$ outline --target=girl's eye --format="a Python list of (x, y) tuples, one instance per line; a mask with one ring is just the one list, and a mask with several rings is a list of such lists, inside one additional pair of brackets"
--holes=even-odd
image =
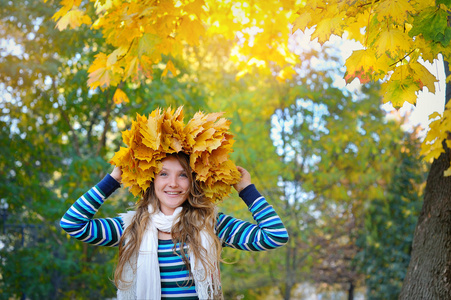
[(185, 173), (180, 174), (181, 178), (182, 177), (188, 178), (188, 175)]
[(164, 172), (162, 172), (158, 175), (162, 176), (166, 176), (168, 174)]

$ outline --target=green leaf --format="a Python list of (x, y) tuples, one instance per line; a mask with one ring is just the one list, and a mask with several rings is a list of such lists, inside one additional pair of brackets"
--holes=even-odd
[(451, 0), (436, 0), (436, 4), (437, 6), (441, 4), (443, 4), (449, 7), (451, 7)]
[[(434, 7), (429, 7), (419, 14), (414, 17), (413, 26), (408, 35), (412, 37), (422, 34), (425, 39), (431, 41), (438, 41), (440, 42), (448, 40), (448, 37), (445, 38), (445, 32), (448, 27), (447, 21), (448, 13), (442, 9), (438, 9)], [(440, 33), (442, 36), (441, 38)]]

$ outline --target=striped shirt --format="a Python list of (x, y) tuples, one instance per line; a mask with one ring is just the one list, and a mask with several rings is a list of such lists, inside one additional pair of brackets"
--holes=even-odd
[[(263, 251), (273, 249), (284, 245), (288, 240), (288, 233), (281, 220), (274, 210), (259, 193), (253, 184), (240, 191), (240, 196), (248, 206), (256, 224), (240, 220), (225, 214), (219, 213), (217, 218), (216, 233), (224, 246), (247, 251)], [(70, 207), (61, 220), (60, 225), (71, 236), (79, 240), (93, 245), (110, 246), (118, 246), (120, 238), (123, 232), (123, 222), (121, 217), (94, 219), (95, 214), (108, 196), (112, 194), (121, 185), (108, 174), (102, 181), (83, 195)], [(170, 298), (185, 299), (198, 299), (195, 289), (194, 282), (180, 256), (180, 245), (177, 245), (176, 251), (178, 255), (173, 252), (174, 245), (172, 240), (159, 240), (158, 251), (162, 291), (162, 299)]]
[[(183, 299), (198, 299), (193, 279), (189, 275), (189, 271), (181, 258), (180, 245), (178, 242), (176, 250), (177, 255), (173, 253), (174, 243), (170, 240), (159, 240), (158, 251), (158, 259), (160, 268), (161, 286), (162, 299), (168, 299), (172, 298)], [(184, 248), (186, 255), (188, 255), (188, 250), (186, 244)]]

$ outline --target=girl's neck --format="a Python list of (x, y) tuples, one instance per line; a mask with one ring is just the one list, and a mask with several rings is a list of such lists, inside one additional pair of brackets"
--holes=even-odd
[(163, 240), (171, 240), (172, 238), (172, 237), (171, 233), (166, 232), (158, 231), (158, 239)]

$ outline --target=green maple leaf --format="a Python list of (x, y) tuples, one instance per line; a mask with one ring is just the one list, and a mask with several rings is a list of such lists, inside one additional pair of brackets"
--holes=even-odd
[(449, 7), (451, 7), (451, 0), (436, 0), (436, 5), (444, 4), (445, 5)]
[(444, 34), (440, 33), (437, 33), (436, 40), (436, 41), (440, 42), (443, 46), (448, 46), (451, 40), (451, 28), (449, 27), (447, 27)]
[(409, 32), (409, 36), (413, 37), (422, 34), (425, 39), (430, 41), (434, 41), (441, 42), (443, 46), (447, 46), (451, 38), (447, 21), (448, 13), (442, 9), (438, 9), (434, 7), (431, 7), (426, 9), (415, 17), (413, 23), (413, 29)]

